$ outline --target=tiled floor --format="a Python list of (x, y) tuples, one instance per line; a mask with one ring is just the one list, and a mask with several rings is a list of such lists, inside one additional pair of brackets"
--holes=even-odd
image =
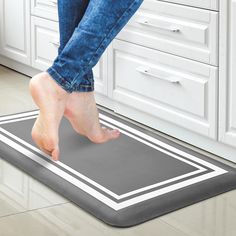
[[(45, 235), (49, 236), (56, 235), (58, 236), (67, 235), (113, 235), (138, 236), (145, 235), (152, 236), (156, 235), (165, 236), (236, 236), (236, 191), (232, 191), (185, 208), (131, 228), (121, 229), (108, 226), (85, 212), (81, 209), (21, 171), (4, 161), (0, 159), (0, 236), (32, 236)], [(0, 66), (0, 115), (10, 114), (23, 111), (28, 111), (36, 108), (29, 94), (28, 87), (29, 78), (21, 74)]]

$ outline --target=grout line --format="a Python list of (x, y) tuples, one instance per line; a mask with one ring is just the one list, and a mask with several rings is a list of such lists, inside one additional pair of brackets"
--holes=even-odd
[(17, 70), (7, 66), (0, 64), (0, 70), (2, 66), (3, 67), (5, 68), (1, 69), (8, 72), (5, 73), (17, 73), (27, 78), (28, 79), (30, 79), (32, 77), (19, 71), (17, 71)]
[(9, 214), (2, 216), (0, 216), (0, 222), (1, 220), (1, 219), (17, 215), (28, 213), (36, 211), (43, 209), (45, 209), (58, 206), (64, 205), (72, 202), (68, 200), (68, 202), (61, 203), (55, 204), (48, 206), (36, 208), (34, 209), (26, 210), (19, 212)]
[[(160, 217), (159, 220), (160, 221), (163, 223), (165, 223), (167, 225), (180, 233), (181, 233), (182, 236), (192, 236), (181, 229), (176, 227), (167, 221), (166, 222), (163, 218), (162, 220), (162, 217)], [(178, 211), (179, 210), (172, 212), (173, 213)]]

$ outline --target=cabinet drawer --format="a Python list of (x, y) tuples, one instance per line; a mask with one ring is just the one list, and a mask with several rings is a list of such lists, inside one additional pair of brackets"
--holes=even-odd
[(213, 11), (206, 10), (169, 3), (152, 0), (145, 0), (138, 11), (132, 17), (128, 23), (119, 33), (116, 38), (131, 42), (180, 56), (209, 64), (218, 65), (218, 13)]
[(48, 19), (56, 21), (58, 21), (58, 13), (57, 4), (57, 0), (31, 0), (31, 14), (37, 16)]
[(52, 21), (44, 19), (37, 17), (31, 16), (31, 30), (32, 46), (31, 44), (32, 50), (32, 66), (38, 69), (43, 70), (47, 69), (51, 65), (53, 61), (56, 57), (58, 53), (59, 41), (59, 26), (57, 22)]
[(115, 39), (112, 45), (112, 53), (114, 57), (113, 71), (112, 72), (114, 78), (113, 99), (154, 116), (171, 122), (207, 136), (215, 138), (216, 118), (217, 74), (218, 68), (201, 63), (171, 55), (130, 43)]
[[(218, 10), (219, 8), (219, 0), (165, 0), (168, 2), (176, 3), (181, 4), (197, 7), (208, 9), (214, 10)], [(160, 1), (166, 1), (164, 0), (157, 0)]]

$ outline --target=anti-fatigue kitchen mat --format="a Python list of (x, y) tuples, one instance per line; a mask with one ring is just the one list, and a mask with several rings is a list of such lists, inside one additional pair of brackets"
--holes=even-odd
[(40, 181), (103, 221), (113, 226), (124, 227), (135, 225), (222, 193), (236, 188), (236, 173), (235, 169), (195, 152), (133, 124), (99, 109), (99, 117), (102, 125), (111, 128), (118, 128), (121, 132), (120, 137), (102, 144), (95, 144), (85, 137), (75, 133), (67, 119), (63, 118), (59, 131), (60, 139), (60, 161), (55, 162), (37, 148), (31, 138), (31, 129), (38, 114), (38, 110), (0, 117), (0, 156), (7, 161), (20, 168)]

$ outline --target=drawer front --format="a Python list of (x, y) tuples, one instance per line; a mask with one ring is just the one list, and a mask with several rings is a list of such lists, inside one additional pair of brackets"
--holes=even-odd
[[(197, 7), (208, 9), (214, 10), (218, 11), (219, 9), (219, 0), (165, 0), (168, 2), (176, 3), (181, 4)], [(164, 0), (157, 0), (160, 1), (166, 1)]]
[(132, 17), (128, 23), (119, 33), (116, 38), (131, 42), (155, 49), (198, 61), (213, 65), (218, 65), (218, 13), (213, 11), (206, 10), (169, 3), (152, 0), (145, 0), (141, 7)]
[(31, 18), (31, 23), (32, 53), (32, 66), (38, 69), (43, 70), (47, 69), (51, 65), (53, 61), (56, 57), (58, 53), (59, 41), (59, 26), (57, 22), (52, 21), (33, 16)]
[(217, 67), (212, 66), (160, 52), (156, 50), (146, 48), (141, 46), (115, 39), (113, 43), (113, 49), (114, 61), (113, 68), (114, 84), (113, 97), (115, 100), (133, 107), (159, 118), (163, 119), (205, 135), (215, 138), (216, 118), (216, 101)]
[(58, 13), (57, 4), (57, 0), (31, 0), (31, 14), (37, 16), (48, 19), (56, 21), (58, 21)]

